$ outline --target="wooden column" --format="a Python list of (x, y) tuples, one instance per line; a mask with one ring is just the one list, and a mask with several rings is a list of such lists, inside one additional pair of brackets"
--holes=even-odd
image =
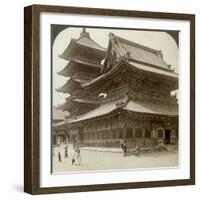
[(126, 131), (127, 127), (126, 118), (126, 114), (123, 114), (122, 118), (123, 120), (123, 140), (125, 143), (126, 139)]
[(117, 115), (116, 119), (115, 117), (116, 123), (116, 128), (115, 126), (116, 130), (116, 138), (119, 139), (119, 116)]
[(176, 130), (174, 129), (173, 128), (170, 132), (170, 144), (174, 144), (175, 145), (177, 140), (176, 135)]
[(135, 130), (134, 126), (132, 129), (133, 131), (133, 145), (135, 148), (136, 144), (135, 131)]

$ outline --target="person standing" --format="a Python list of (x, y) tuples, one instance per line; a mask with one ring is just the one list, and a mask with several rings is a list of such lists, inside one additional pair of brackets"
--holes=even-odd
[(136, 156), (139, 157), (140, 155), (140, 146), (138, 144), (136, 147)]
[(121, 147), (124, 153), (126, 153), (127, 149), (126, 145), (123, 141), (121, 144)]
[(72, 165), (76, 165), (77, 155), (77, 150), (75, 148), (74, 151), (72, 159)]
[(61, 155), (60, 151), (59, 153), (58, 151), (58, 161), (61, 162), (62, 162)]
[(68, 146), (65, 146), (64, 150), (65, 148), (65, 158), (69, 157), (68, 156)]
[(80, 149), (77, 149), (77, 165), (81, 165), (81, 158)]

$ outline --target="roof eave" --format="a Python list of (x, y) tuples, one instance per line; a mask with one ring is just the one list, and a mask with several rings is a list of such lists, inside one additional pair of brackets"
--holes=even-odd
[[(136, 67), (128, 62), (128, 60), (124, 59), (122, 59), (119, 63), (103, 76), (101, 78), (97, 79), (95, 77), (96, 81), (92, 82), (92, 80), (88, 83), (86, 82), (81, 85), (82, 87), (87, 88), (91, 87), (98, 83), (100, 81), (104, 80), (108, 77), (112, 75), (114, 72), (115, 74), (117, 70), (118, 71), (123, 64), (127, 64), (125, 65), (129, 67), (129, 69), (134, 70), (136, 70), (145, 71), (149, 73), (154, 73), (149, 71), (143, 70), (141, 68), (141, 70)], [(160, 74), (160, 76), (167, 77), (171, 79), (178, 80), (178, 74), (174, 73), (172, 74), (176, 76), (164, 75), (165, 74)], [(132, 68), (133, 66), (134, 68), (134, 69)]]
[(114, 67), (100, 78), (98, 80), (97, 78), (99, 77), (95, 78), (94, 77), (94, 81), (96, 78), (96, 81), (92, 82), (93, 79), (88, 82), (89, 83), (86, 82), (80, 85), (85, 88), (90, 87), (94, 85), (100, 81), (103, 80), (108, 77), (120, 68), (121, 64), (122, 65), (124, 61), (123, 59), (118, 63), (116, 63), (118, 64)]
[(68, 60), (69, 55), (70, 57), (70, 52), (73, 47), (74, 41), (72, 38), (68, 45), (66, 49), (64, 50), (62, 54), (59, 55), (59, 58), (61, 58), (65, 60)]
[(74, 50), (72, 49), (77, 49), (78, 47), (78, 49), (82, 48), (85, 49), (89, 49), (94, 52), (94, 51), (103, 59), (105, 57), (106, 53), (106, 49), (104, 50), (102, 50), (94, 48), (87, 46), (84, 45), (77, 42), (75, 41), (77, 40), (72, 39), (71, 40), (68, 46), (61, 55), (58, 56), (61, 58), (66, 60), (70, 60), (68, 59), (73, 56), (71, 52), (72, 51)]
[[(161, 74), (158, 75), (161, 76), (176, 80), (178, 80), (178, 74), (173, 72), (167, 71), (167, 72), (171, 73), (171, 75)], [(144, 71), (148, 73), (157, 74), (159, 74), (154, 72), (153, 72), (141, 69), (139, 69), (129, 62), (126, 62), (126, 63), (129, 67), (133, 67), (132, 66), (136, 68), (133, 70)], [(159, 68), (159, 70), (162, 70), (162, 68)], [(156, 69), (158, 69), (157, 67)], [(164, 69), (163, 71), (165, 71)]]

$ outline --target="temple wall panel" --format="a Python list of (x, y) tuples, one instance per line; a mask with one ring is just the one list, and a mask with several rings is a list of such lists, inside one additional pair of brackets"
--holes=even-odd
[(121, 142), (124, 141), (128, 148), (134, 148), (138, 146), (143, 147), (152, 147), (158, 145), (162, 143), (176, 144), (178, 139), (177, 130), (177, 117), (158, 116), (146, 115), (137, 113), (133, 113), (126, 115), (121, 112), (120, 116), (111, 116), (103, 117), (99, 119), (89, 121), (86, 123), (84, 123), (83, 130), (83, 142), (85, 146), (89, 146), (120, 147)]

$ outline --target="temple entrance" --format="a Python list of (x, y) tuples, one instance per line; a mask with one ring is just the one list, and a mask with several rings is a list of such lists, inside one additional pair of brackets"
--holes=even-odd
[(170, 144), (170, 130), (165, 130), (165, 134), (164, 141), (165, 144)]

